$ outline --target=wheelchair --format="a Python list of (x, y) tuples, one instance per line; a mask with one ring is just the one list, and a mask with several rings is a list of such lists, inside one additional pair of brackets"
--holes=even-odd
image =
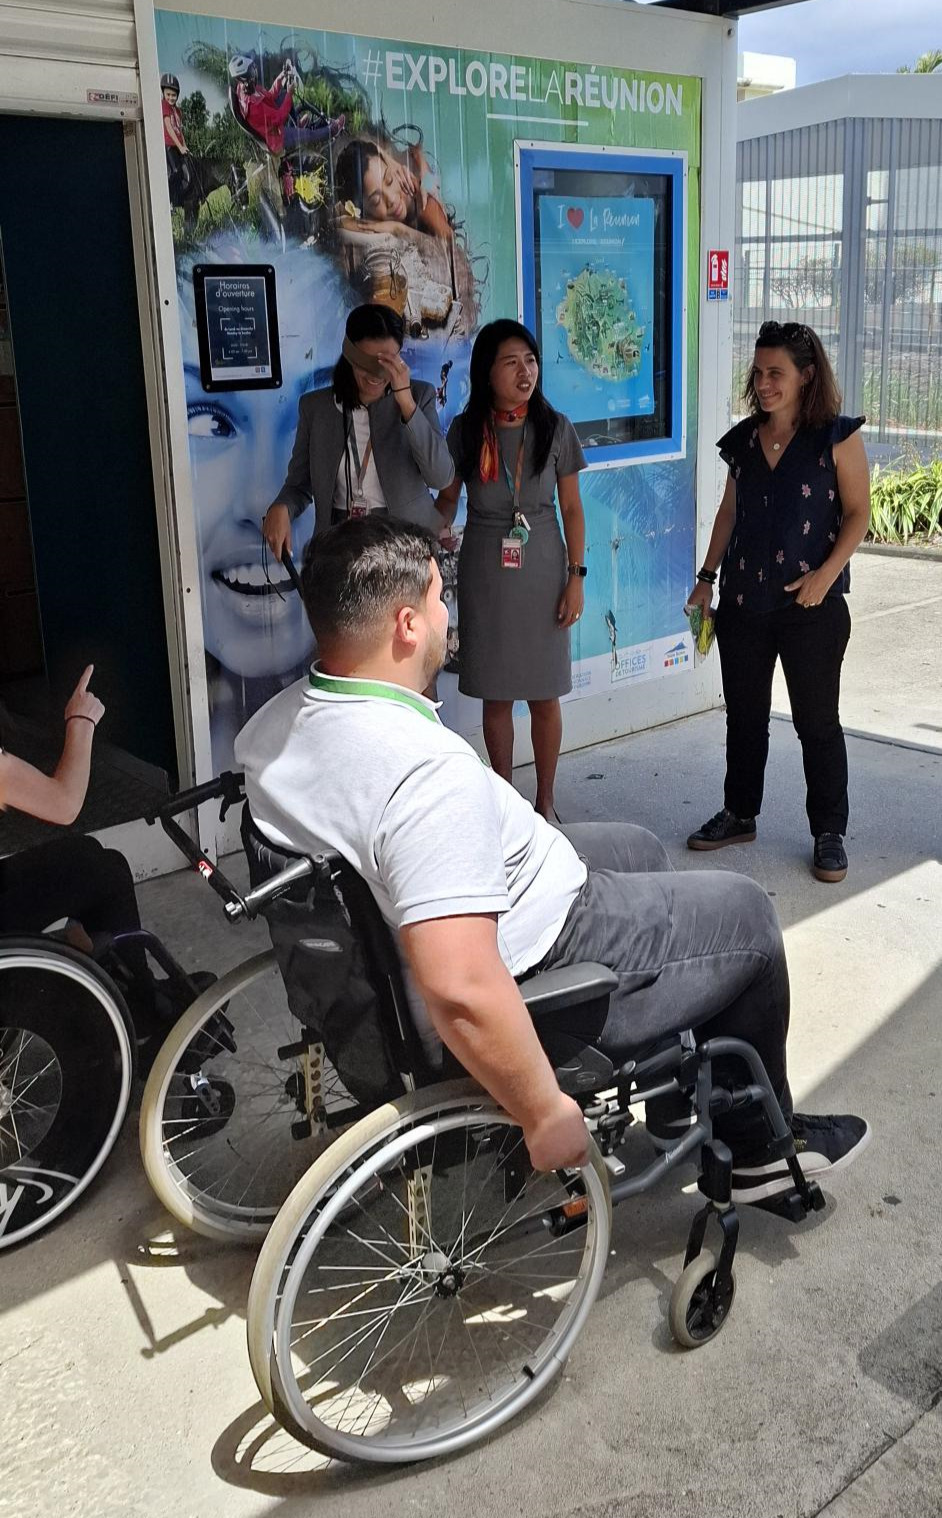
[[(313, 1137), (320, 1150), (274, 1213), (253, 1212), (252, 1221), (264, 1237), (248, 1296), (247, 1335), (252, 1372), (270, 1413), (297, 1441), (328, 1456), (384, 1465), (450, 1454), (492, 1434), (541, 1395), (563, 1368), (601, 1286), (609, 1248), (613, 1204), (650, 1189), (686, 1158), (699, 1158), (702, 1204), (692, 1221), (681, 1273), (672, 1292), (668, 1321), (675, 1340), (686, 1349), (705, 1344), (723, 1328), (733, 1305), (739, 1221), (731, 1197), (731, 1151), (712, 1134), (715, 1116), (759, 1104), (794, 1186), (774, 1207), (796, 1221), (826, 1204), (818, 1186), (807, 1179), (763, 1065), (751, 1045), (725, 1036), (697, 1044), (689, 1034), (610, 1057), (597, 1042), (616, 977), (601, 964), (576, 965), (523, 978), (519, 987), (562, 1090), (580, 1102), (590, 1135), (590, 1157), (583, 1169), (547, 1174), (533, 1171), (518, 1124), (474, 1084), (430, 1065), (410, 1016), (397, 948), (365, 883), (335, 854), (308, 858), (280, 852), (264, 840), (242, 814), (252, 889), (242, 898), (188, 839), (187, 849), (224, 899), (231, 920), (265, 914), (294, 1030), (289, 1045), (269, 1038), (268, 1097), (298, 1114), (274, 1141), (285, 1159), (287, 1134), (308, 1158)], [(223, 1084), (213, 1060), (237, 1058), (240, 1033), (225, 1007), (208, 1002), (174, 1031), (157, 1085), (169, 1093), (175, 1079)], [(690, 1098), (691, 1126), (638, 1173), (629, 1175), (619, 1154), (637, 1105), (676, 1092)], [(185, 1151), (222, 1140), (238, 1109), (239, 1092), (234, 1087), (217, 1116), (180, 1117)], [(341, 1099), (328, 1107), (321, 1080), (329, 1067)], [(237, 799), (239, 777), (227, 776), (214, 793)], [(242, 1156), (243, 1169), (272, 1162), (251, 1150)], [(298, 1062), (279, 1093), (275, 1086), (291, 1061)], [(247, 1088), (247, 1103), (260, 1103), (258, 1089)], [(258, 1063), (257, 1040), (245, 1068)]]
[(153, 934), (140, 930), (118, 935), (99, 935), (91, 956), (50, 935), (5, 935), (0, 938), (0, 1250), (24, 1242), (50, 1225), (76, 1203), (105, 1165), (123, 1125), (137, 1068), (138, 1043), (126, 996), (130, 980), (121, 949), (134, 939), (157, 961), (180, 1000), (196, 995), (205, 977), (190, 978)]
[(127, 1008), (115, 981), (93, 960), (62, 943), (43, 936), (6, 935), (0, 939), (0, 1249), (19, 1244), (44, 1229), (74, 1205), (103, 1167), (118, 1137), (127, 1109), (135, 1066), (134, 1034)]

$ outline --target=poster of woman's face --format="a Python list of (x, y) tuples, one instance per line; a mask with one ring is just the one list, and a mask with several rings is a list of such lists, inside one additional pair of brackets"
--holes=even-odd
[[(354, 74), (324, 66), (298, 48), (259, 55), (191, 37), (166, 75), (178, 88), (163, 88), (164, 122), (182, 325), (190, 459), (201, 566), (201, 592), (215, 766), (230, 763), (233, 736), (260, 703), (306, 669), (313, 643), (302, 606), (283, 569), (266, 550), (260, 522), (284, 481), (302, 393), (330, 383), (348, 310), (365, 300), (386, 303), (406, 319), (406, 358), (435, 383), (444, 425), (462, 402), (469, 343), (479, 312), (470, 257), (441, 198), (436, 172), (415, 128), (391, 134), (382, 119), (373, 120)], [(194, 264), (251, 262), (261, 255), (276, 267), (278, 321), (284, 383), (280, 389), (207, 393), (201, 383), (192, 278)], [(309, 510), (292, 527), (293, 556), (299, 564), (314, 524)]]
[[(312, 362), (315, 351), (339, 351), (346, 311), (344, 285), (330, 263), (290, 248), (280, 260), (278, 287), (280, 339), (286, 360), (282, 388), (206, 393), (201, 383), (190, 257), (178, 264), (178, 290), (183, 316), (183, 349), (190, 463), (199, 544), (201, 599), (210, 699), (214, 765), (230, 764), (233, 737), (253, 710), (302, 672), (311, 658), (312, 638), (303, 609), (284, 569), (268, 552), (261, 533), (262, 516), (281, 486), (294, 439), (301, 394), (330, 378)], [(299, 564), (313, 527), (313, 513), (307, 511), (294, 526), (293, 553)], [(228, 261), (244, 244), (230, 235), (202, 251)], [(317, 299), (332, 287), (334, 300)]]

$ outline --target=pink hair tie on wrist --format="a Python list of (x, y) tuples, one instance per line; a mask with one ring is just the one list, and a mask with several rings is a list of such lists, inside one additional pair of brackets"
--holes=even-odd
[(98, 726), (94, 719), (84, 714), (72, 714), (65, 719), (67, 723), (74, 720), (81, 720), (89, 722), (94, 728)]

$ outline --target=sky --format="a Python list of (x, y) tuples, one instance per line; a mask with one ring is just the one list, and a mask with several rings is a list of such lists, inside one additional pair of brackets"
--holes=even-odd
[(894, 72), (901, 63), (912, 65), (921, 53), (942, 47), (942, 3), (938, 0), (804, 0), (800, 3), (742, 18), (739, 29), (739, 50), (779, 54), (796, 58), (798, 85), (848, 73)]
[(921, 53), (942, 48), (942, 0), (806, 0), (742, 18), (739, 29), (739, 50), (783, 55), (796, 59), (798, 85), (849, 73), (894, 72), (901, 63), (912, 65)]

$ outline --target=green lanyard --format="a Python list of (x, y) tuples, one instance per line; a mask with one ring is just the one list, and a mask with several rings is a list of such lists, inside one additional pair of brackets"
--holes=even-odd
[(309, 675), (310, 686), (316, 690), (385, 699), (411, 708), (427, 719), (439, 725), (438, 714), (432, 710), (418, 697), (378, 682), (345, 677), (331, 676), (312, 670)]
[(524, 419), (514, 477), (512, 477), (507, 466), (500, 441), (498, 438), (498, 448), (500, 452), (500, 459), (505, 479), (512, 498), (512, 506), (515, 520), (519, 513), (519, 502), (525, 454), (525, 448), (528, 422)]

